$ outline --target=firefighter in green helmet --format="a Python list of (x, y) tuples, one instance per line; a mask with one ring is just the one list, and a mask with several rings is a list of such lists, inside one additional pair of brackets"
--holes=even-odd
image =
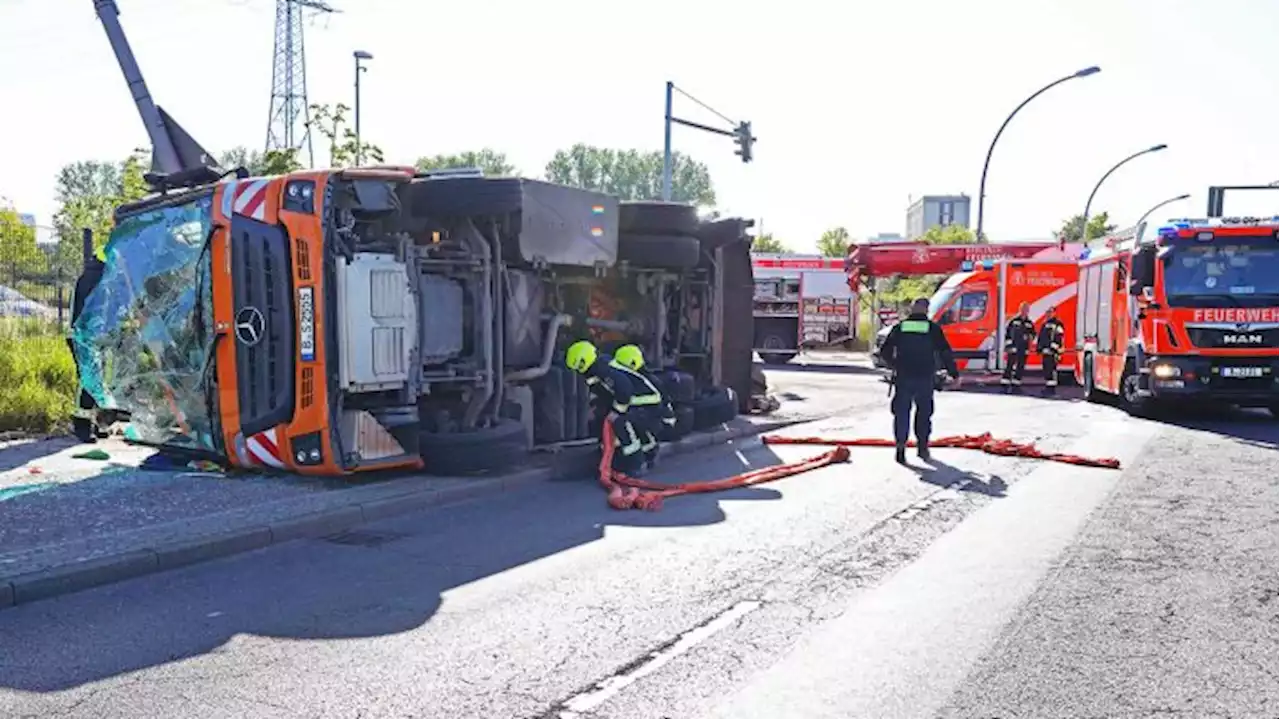
[(644, 389), (636, 384), (634, 378), (600, 355), (596, 347), (590, 341), (580, 340), (569, 346), (566, 352), (566, 367), (583, 376), (590, 390), (609, 409), (605, 420), (614, 431), (614, 447), (613, 470), (632, 475), (642, 474), (644, 466), (641, 437), (633, 421), (633, 406), (637, 399), (644, 401)]
[(659, 437), (664, 427), (674, 427), (676, 423), (676, 416), (670, 402), (662, 395), (655, 377), (646, 367), (642, 351), (635, 344), (623, 345), (615, 350), (612, 365), (633, 375), (637, 383), (642, 383), (646, 398), (657, 397), (657, 402), (636, 405), (634, 422), (641, 438), (646, 467), (652, 469), (656, 464), (660, 447)]

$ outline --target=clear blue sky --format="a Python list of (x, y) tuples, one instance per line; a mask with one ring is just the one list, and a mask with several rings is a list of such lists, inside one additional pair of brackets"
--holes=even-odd
[[(526, 175), (538, 176), (555, 149), (577, 143), (661, 149), (663, 82), (670, 79), (730, 116), (754, 121), (757, 161), (743, 166), (728, 139), (677, 128), (676, 147), (710, 166), (724, 211), (757, 218), (795, 250), (808, 250), (824, 228), (843, 224), (857, 237), (903, 230), (909, 195), (965, 192), (976, 197), (983, 155), (1001, 120), (1025, 96), (1052, 79), (1089, 65), (1101, 65), (1103, 73), (1057, 87), (1023, 110), (997, 146), (988, 183), (987, 230), (994, 240), (1043, 237), (1065, 217), (1080, 212), (1091, 186), (1111, 164), (1134, 151), (1164, 141), (1171, 149), (1129, 164), (1106, 183), (1095, 204), (1125, 223), (1164, 198), (1190, 191), (1194, 200), (1169, 208), (1175, 214), (1202, 214), (1207, 185), (1280, 180), (1280, 11), (1276, 0), (900, 0), (893, 2), (650, 0), (644, 3), (504, 0), (441, 3), (424, 0), (330, 0), (346, 12), (315, 21), (306, 29), (311, 102), (352, 102), (352, 49), (374, 53), (364, 84), (364, 133), (394, 160), (488, 146), (505, 151)], [(55, 208), (51, 190), (59, 166), (81, 158), (116, 159), (147, 140), (89, 0), (0, 0), (0, 90), (7, 106), (0, 142), (0, 194), (47, 225)], [(121, 18), (155, 98), (213, 151), (265, 142), (275, 0), (119, 0)], [(1268, 194), (1228, 206), (1228, 212), (1276, 213), (1280, 197)], [(708, 119), (686, 102), (677, 114)], [(205, 57), (181, 58), (203, 44)]]

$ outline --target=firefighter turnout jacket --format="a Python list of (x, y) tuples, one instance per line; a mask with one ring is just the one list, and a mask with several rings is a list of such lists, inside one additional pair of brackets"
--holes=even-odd
[(1045, 321), (1040, 329), (1036, 339), (1036, 346), (1039, 353), (1050, 354), (1056, 357), (1061, 355), (1065, 333), (1064, 324), (1057, 317), (1051, 317)]
[(1004, 351), (1007, 353), (1026, 354), (1030, 348), (1031, 342), (1036, 332), (1035, 324), (1028, 318), (1018, 315), (1010, 320), (1006, 327)]
[(951, 378), (958, 377), (958, 371), (952, 350), (940, 327), (923, 314), (913, 313), (892, 328), (881, 347), (881, 358), (897, 376), (905, 378), (932, 378), (937, 371), (939, 359)]

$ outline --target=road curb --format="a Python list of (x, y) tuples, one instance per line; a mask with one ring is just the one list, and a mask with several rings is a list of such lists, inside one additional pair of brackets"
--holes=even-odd
[[(0, 578), (0, 609), (25, 604), (162, 571), (184, 567), (300, 539), (329, 536), (362, 524), (395, 517), (424, 509), (473, 500), (579, 474), (580, 468), (556, 462), (550, 468), (535, 468), (511, 474), (441, 486), (419, 477), (406, 477), (378, 484), (344, 490), (352, 501), (315, 511), (307, 511), (265, 524), (249, 522), (214, 533), (159, 543), (152, 547), (135, 548), (87, 559), (76, 559), (32, 572)], [(810, 419), (789, 419), (734, 427), (688, 436), (675, 443), (663, 443), (666, 455), (682, 454), (814, 420)]]

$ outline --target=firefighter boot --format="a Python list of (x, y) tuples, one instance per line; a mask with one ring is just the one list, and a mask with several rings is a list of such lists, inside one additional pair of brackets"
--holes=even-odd
[(931, 460), (931, 453), (927, 441), (923, 442), (919, 442), (917, 449), (917, 454), (920, 459), (927, 462)]
[(905, 465), (907, 464), (906, 453), (906, 445), (897, 445), (895, 452), (895, 460), (898, 464)]

